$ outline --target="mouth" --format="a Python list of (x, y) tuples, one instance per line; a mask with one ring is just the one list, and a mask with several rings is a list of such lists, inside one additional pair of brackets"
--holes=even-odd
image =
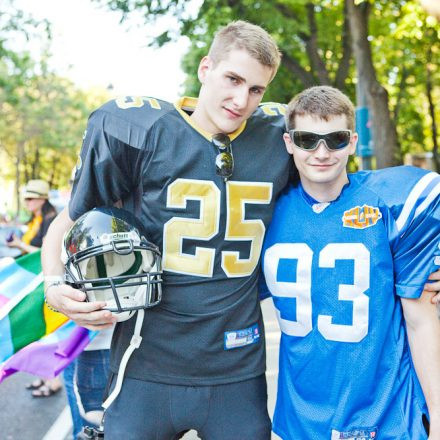
[(309, 165), (317, 169), (326, 169), (330, 168), (335, 164), (311, 164)]
[(237, 119), (242, 117), (242, 115), (241, 114), (234, 111), (225, 107), (223, 107), (223, 108), (228, 116), (229, 117), (232, 119)]

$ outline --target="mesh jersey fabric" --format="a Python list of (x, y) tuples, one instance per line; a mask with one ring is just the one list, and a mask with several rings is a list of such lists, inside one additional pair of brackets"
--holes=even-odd
[(399, 296), (413, 298), (420, 296), (427, 276), (438, 268), (440, 220), (439, 175), (415, 168), (397, 167), (379, 172), (363, 172), (348, 176), (350, 181), (337, 199), (329, 204), (321, 204), (307, 195), (300, 185), (290, 187), (279, 199), (263, 246), (263, 265), (267, 287), (272, 295), (281, 327), (280, 364), (277, 401), (273, 426), (274, 431), (284, 439), (337, 439), (342, 438), (427, 439), (422, 423), (422, 413), (427, 414), (426, 405), (411, 360)]
[[(215, 173), (215, 158), (218, 152), (212, 145), (210, 136), (193, 125), (187, 113), (192, 111), (195, 100), (183, 100), (178, 106), (151, 98), (129, 98), (109, 102), (90, 116), (75, 177), (69, 210), (72, 220), (98, 205), (110, 205), (122, 199), (125, 208), (132, 207), (144, 225), (149, 239), (161, 248), (164, 272), (162, 301), (160, 305), (146, 311), (142, 332), (142, 345), (133, 353), (125, 374), (132, 378), (173, 384), (204, 385), (236, 382), (260, 375), (265, 369), (264, 331), (257, 292), (260, 253), (264, 232), (271, 219), (275, 200), (287, 183), (292, 164), (282, 141), (284, 107), (277, 104), (263, 104), (231, 137), (235, 166), (233, 176), (226, 182)], [(134, 319), (117, 325), (113, 337), (111, 367), (115, 373), (133, 332)], [(249, 344), (228, 347), (226, 338), (239, 335), (241, 331), (258, 333)]]

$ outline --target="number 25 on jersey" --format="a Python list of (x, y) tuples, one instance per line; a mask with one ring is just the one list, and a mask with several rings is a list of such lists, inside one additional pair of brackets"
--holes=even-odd
[(186, 179), (177, 179), (168, 187), (167, 202), (167, 207), (171, 208), (186, 209), (188, 200), (195, 200), (200, 202), (200, 214), (198, 218), (184, 217), (173, 217), (164, 225), (163, 242), (163, 270), (197, 276), (212, 277), (214, 268), (215, 248), (204, 246), (197, 246), (193, 255), (182, 252), (183, 243), (184, 239), (209, 241), (219, 234), (224, 235), (221, 239), (228, 241), (250, 241), (250, 247), (249, 258), (240, 258), (239, 251), (222, 251), (221, 266), (228, 278), (248, 276), (253, 272), (259, 261), (265, 230), (265, 225), (261, 219), (246, 219), (246, 204), (269, 204), (272, 198), (272, 183), (230, 181), (226, 182), (226, 207), (227, 217), (225, 229), (220, 224), (220, 214), (221, 192), (213, 181)]

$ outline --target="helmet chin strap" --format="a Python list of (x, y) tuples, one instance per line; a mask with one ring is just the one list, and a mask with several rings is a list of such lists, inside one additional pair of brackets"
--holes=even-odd
[(140, 335), (145, 313), (145, 309), (141, 309), (137, 311), (135, 327), (134, 332), (129, 345), (123, 355), (120, 364), (117, 376), (116, 384), (112, 392), (101, 406), (104, 408), (104, 415), (101, 423), (102, 425), (105, 416), (105, 412), (117, 397), (121, 390), (125, 372), (126, 367), (129, 360), (131, 356), (135, 349), (139, 348), (142, 338)]

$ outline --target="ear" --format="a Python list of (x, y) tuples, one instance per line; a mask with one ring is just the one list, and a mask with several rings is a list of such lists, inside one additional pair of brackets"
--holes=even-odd
[(213, 65), (212, 59), (208, 56), (204, 56), (201, 60), (199, 64), (198, 71), (198, 75), (199, 81), (203, 84), (206, 78), (208, 72), (212, 69)]
[(353, 132), (351, 138), (349, 148), (349, 154), (351, 155), (355, 154), (358, 140), (358, 134), (355, 132)]
[(287, 150), (289, 154), (293, 155), (294, 148), (295, 148), (290, 136), (289, 133), (284, 133), (283, 135), (283, 139)]

